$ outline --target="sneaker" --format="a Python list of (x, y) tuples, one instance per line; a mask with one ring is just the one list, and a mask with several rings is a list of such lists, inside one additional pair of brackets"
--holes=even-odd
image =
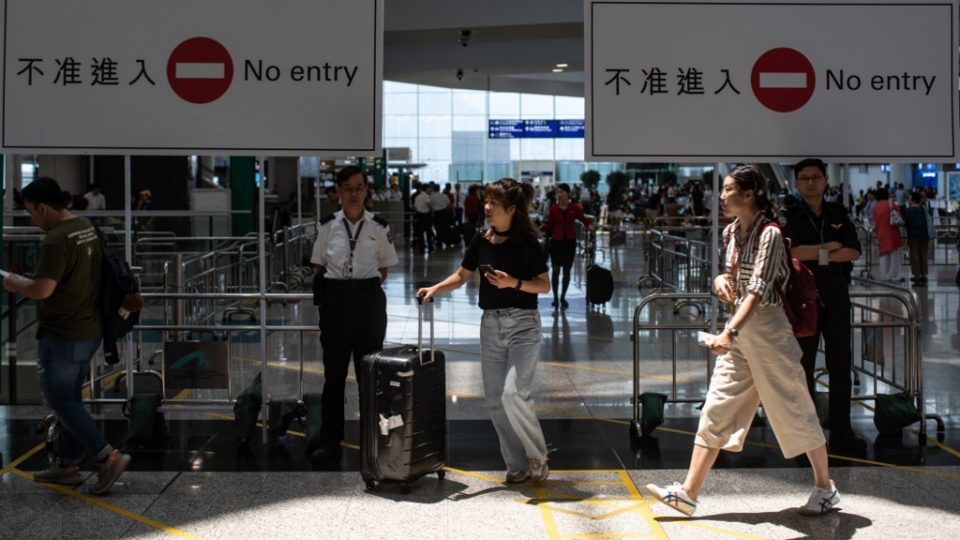
[(664, 488), (653, 484), (646, 485), (646, 489), (652, 493), (660, 502), (688, 516), (693, 516), (696, 510), (698, 503), (687, 495), (682, 486), (678, 481)]
[(46, 469), (34, 473), (33, 478), (35, 482), (76, 486), (83, 483), (85, 479), (79, 472), (79, 467), (74, 465), (63, 467), (54, 465)]
[(525, 470), (523, 471), (508, 471), (506, 475), (505, 482), (509, 484), (513, 484), (520, 483), (527, 481), (530, 477), (530, 472)]
[(832, 479), (830, 483), (831, 488), (827, 490), (815, 487), (806, 504), (799, 509), (799, 514), (815, 516), (826, 514), (838, 504), (840, 500), (840, 496)]
[(90, 493), (100, 495), (108, 493), (114, 484), (130, 463), (132, 457), (128, 454), (122, 453), (117, 449), (114, 449), (109, 455), (105, 463), (99, 465), (99, 471), (97, 474), (97, 482), (90, 488)]
[(529, 459), (530, 470), (529, 471), (530, 479), (535, 482), (541, 482), (546, 480), (549, 475), (549, 469), (546, 459)]
[(569, 303), (564, 299), (561, 299), (561, 306), (564, 310), (565, 309), (569, 307)]

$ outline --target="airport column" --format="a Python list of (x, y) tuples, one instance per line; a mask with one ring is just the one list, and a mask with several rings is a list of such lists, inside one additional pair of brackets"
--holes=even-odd
[(236, 213), (231, 215), (232, 231), (233, 236), (241, 236), (253, 231), (254, 196), (255, 188), (255, 161), (253, 157), (230, 157), (230, 166), (231, 209), (235, 211), (243, 211), (247, 213)]

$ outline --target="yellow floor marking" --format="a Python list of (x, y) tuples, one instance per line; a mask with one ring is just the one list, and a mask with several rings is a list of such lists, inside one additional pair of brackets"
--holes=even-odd
[[(632, 371), (619, 370), (613, 369), (571, 364), (549, 361), (542, 361), (540, 365), (547, 365), (553, 367), (598, 372), (628, 377), (632, 377), (633, 373)], [(645, 378), (669, 381), (673, 380), (672, 376), (657, 375), (646, 373), (640, 373), (641, 380)], [(696, 382), (692, 380), (684, 378), (677, 378), (678, 382), (687, 383)]]
[[(53, 484), (49, 484), (43, 483), (42, 485), (48, 488), (91, 505), (95, 506), (129, 519), (162, 531), (173, 536), (195, 540), (202, 540), (198, 537), (158, 521), (146, 517), (109, 503), (100, 498), (84, 494), (69, 487)], [(16, 469), (12, 469), (11, 472), (21, 477), (32, 481), (32, 474)]]
[(502, 479), (486, 474), (473, 472), (450, 467), (444, 467), (444, 470), (448, 472), (482, 480), (493, 483), (502, 484), (506, 483)]
[[(643, 504), (636, 511), (644, 518), (654, 537), (660, 540), (669, 540), (660, 523), (655, 518), (648, 504)], [(619, 474), (622, 482), (631, 496), (638, 500), (644, 500), (644, 498), (626, 470), (620, 470)]]
[(767, 540), (767, 537), (759, 536), (747, 533), (743, 533), (721, 528), (697, 521), (678, 520), (671, 522), (680, 525), (702, 529), (711, 532), (748, 540)]
[(45, 447), (45, 443), (40, 443), (1, 469), (0, 470), (0, 476), (9, 472), (14, 472), (15, 468)]
[[(562, 537), (559, 532), (552, 510), (546, 502), (542, 502), (537, 505), (540, 511), (549, 540), (560, 540)], [(541, 487), (535, 488), (535, 495), (540, 501), (545, 501), (546, 497), (546, 490)]]
[[(592, 514), (559, 508), (555, 506), (550, 506), (551, 511), (570, 515), (584, 519), (595, 521), (599, 521), (602, 520), (639, 509), (642, 504), (634, 504), (634, 505), (623, 507), (615, 507), (615, 509), (609, 512), (600, 514)], [(581, 502), (588, 504), (594, 503), (597, 501), (585, 500)]]

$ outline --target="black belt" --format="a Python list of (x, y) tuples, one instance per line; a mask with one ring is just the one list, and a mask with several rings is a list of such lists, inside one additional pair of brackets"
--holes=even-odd
[(362, 290), (375, 288), (379, 288), (381, 284), (380, 278), (373, 277), (375, 278), (359, 279), (336, 279), (324, 278), (324, 286), (332, 290)]

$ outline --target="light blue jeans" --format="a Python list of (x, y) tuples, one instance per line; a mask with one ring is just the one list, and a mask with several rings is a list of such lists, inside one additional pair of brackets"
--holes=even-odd
[(535, 403), (532, 394), (539, 355), (541, 336), (541, 320), (538, 310), (514, 308), (485, 310), (482, 317), (480, 338), (483, 387), (488, 408), (500, 441), (501, 451), (508, 471), (516, 472), (528, 470), (528, 459), (546, 459), (547, 452), (545, 440), (535, 410)]

